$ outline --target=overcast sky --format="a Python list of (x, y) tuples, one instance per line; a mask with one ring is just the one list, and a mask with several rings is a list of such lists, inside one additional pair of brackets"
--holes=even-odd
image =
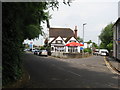
[[(100, 34), (102, 29), (107, 25), (112, 22), (115, 22), (117, 20), (118, 16), (118, 1), (120, 0), (73, 0), (70, 6), (66, 5), (64, 5), (61, 1), (59, 4), (59, 8), (57, 11), (55, 8), (54, 12), (51, 8), (50, 10), (50, 14), (52, 14), (52, 19), (50, 19), (50, 25), (51, 27), (66, 28), (64, 27), (71, 28), (73, 31), (76, 25), (77, 26), (78, 32), (78, 36), (83, 37), (83, 23), (87, 23), (84, 29), (85, 33), (84, 37), (85, 41), (93, 40), (92, 41), (98, 44), (98, 37)], [(40, 39), (34, 41), (34, 44), (38, 45), (42, 45), (43, 43), (43, 38), (40, 37)], [(45, 27), (44, 29), (45, 33), (48, 33), (47, 29)], [(43, 26), (46, 27), (46, 25)]]

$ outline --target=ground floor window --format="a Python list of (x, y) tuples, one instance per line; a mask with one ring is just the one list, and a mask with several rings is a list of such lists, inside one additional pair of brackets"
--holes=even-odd
[(77, 47), (78, 46), (68, 46), (68, 52), (78, 52)]
[(64, 52), (65, 50), (63, 46), (57, 46), (56, 48), (55, 46), (55, 51)]
[(54, 47), (51, 47), (51, 51), (54, 51)]

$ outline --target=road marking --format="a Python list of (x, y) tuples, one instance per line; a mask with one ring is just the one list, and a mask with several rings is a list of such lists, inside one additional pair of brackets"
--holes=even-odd
[(68, 72), (78, 76), (80, 77), (82, 76), (76, 73), (71, 71), (66, 71)]
[(63, 70), (67, 72), (71, 73), (77, 76), (81, 77), (82, 76), (74, 72), (63, 69), (65, 68), (58, 67), (58, 69)]
[[(82, 76), (74, 72), (63, 69), (65, 68), (57, 67), (58, 69), (71, 73), (77, 76), (81, 77)], [(51, 64), (52, 66), (56, 66), (57, 65)]]

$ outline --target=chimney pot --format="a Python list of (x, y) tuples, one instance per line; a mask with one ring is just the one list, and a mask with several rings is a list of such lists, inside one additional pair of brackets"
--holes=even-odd
[(77, 38), (77, 26), (75, 26), (74, 35), (75, 38)]
[(77, 30), (77, 26), (75, 26), (75, 30)]

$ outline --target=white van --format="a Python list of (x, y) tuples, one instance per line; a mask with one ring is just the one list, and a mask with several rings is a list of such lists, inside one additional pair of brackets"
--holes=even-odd
[(109, 54), (107, 53), (109, 53), (107, 49), (100, 49), (98, 54), (102, 56), (105, 56)]

